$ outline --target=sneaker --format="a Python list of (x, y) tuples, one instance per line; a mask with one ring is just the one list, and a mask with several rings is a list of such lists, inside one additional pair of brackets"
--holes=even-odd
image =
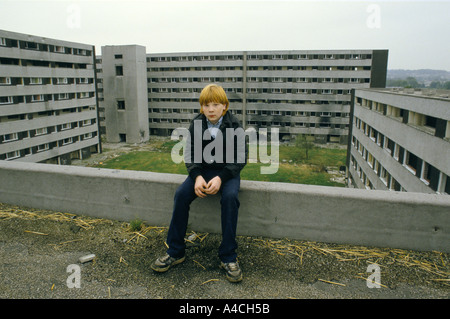
[(171, 268), (171, 267), (181, 263), (185, 260), (185, 257), (177, 258), (172, 257), (167, 254), (164, 256), (159, 258), (152, 264), (151, 269), (152, 269), (157, 272), (165, 272)]
[(238, 282), (242, 281), (243, 277), (242, 272), (239, 266), (238, 262), (234, 262), (226, 263), (221, 262), (221, 268), (223, 268), (226, 272), (226, 276), (229, 282)]

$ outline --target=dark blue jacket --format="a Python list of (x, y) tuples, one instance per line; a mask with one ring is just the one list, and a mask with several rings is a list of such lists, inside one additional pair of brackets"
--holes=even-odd
[[(199, 114), (191, 121), (189, 129), (190, 136), (187, 140), (185, 159), (185, 163), (189, 174), (194, 180), (197, 176), (202, 175), (202, 171), (206, 169), (215, 169), (220, 170), (218, 175), (224, 183), (231, 178), (238, 175), (247, 162), (247, 158), (248, 150), (244, 132), (238, 119), (227, 111), (223, 117), (222, 123), (219, 129), (221, 133), (216, 134), (216, 138), (223, 138), (221, 155), (213, 145), (206, 150), (214, 156), (214, 160), (205, 161), (203, 154), (205, 147), (214, 142), (216, 146), (220, 145), (208, 132), (204, 132), (208, 130), (207, 119), (204, 114)], [(195, 127), (199, 127), (201, 122), (201, 148), (202, 152), (201, 161), (194, 161), (199, 158), (199, 153), (195, 158), (194, 153), (196, 148), (194, 144), (200, 141), (199, 132), (194, 132)], [(234, 151), (227, 158), (227, 151)], [(230, 136), (230, 131), (238, 133)], [(233, 136), (233, 140), (226, 140)], [(227, 128), (231, 130), (227, 133)], [(197, 126), (193, 125), (197, 122)], [(209, 152), (212, 148), (213, 152)]]

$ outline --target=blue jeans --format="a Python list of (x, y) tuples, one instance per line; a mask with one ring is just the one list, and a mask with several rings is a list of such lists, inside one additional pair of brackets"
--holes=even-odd
[[(221, 193), (221, 213), (222, 241), (219, 250), (219, 258), (223, 263), (235, 262), (237, 256), (236, 251), (237, 247), (236, 236), (236, 232), (238, 216), (238, 211), (240, 204), (238, 197), (240, 185), (240, 174), (222, 184), (219, 192)], [(167, 253), (172, 257), (179, 258), (185, 255), (185, 245), (184, 238), (186, 234), (188, 222), (190, 205), (197, 196), (194, 190), (195, 182), (189, 175), (184, 182), (178, 188), (174, 197), (174, 205), (172, 218), (168, 232), (167, 241), (168, 248)], [(218, 175), (218, 170), (205, 170), (202, 175), (206, 182)]]

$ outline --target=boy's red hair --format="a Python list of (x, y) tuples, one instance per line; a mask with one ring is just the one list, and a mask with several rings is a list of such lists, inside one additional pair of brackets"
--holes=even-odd
[(220, 103), (226, 106), (226, 107), (222, 115), (223, 117), (227, 111), (229, 106), (229, 102), (225, 92), (223, 88), (221, 86), (214, 84), (209, 84), (202, 90), (200, 96), (199, 100), (201, 108), (200, 109), (200, 113), (203, 113), (203, 105), (207, 105), (208, 103), (213, 102)]

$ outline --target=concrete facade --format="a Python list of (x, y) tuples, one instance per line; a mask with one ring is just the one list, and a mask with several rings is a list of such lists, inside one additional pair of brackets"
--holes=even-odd
[(92, 152), (98, 152), (101, 148), (98, 131), (97, 107), (94, 58), (96, 49), (91, 45), (76, 43), (0, 30), (0, 160), (70, 164), (72, 159), (89, 157)]
[[(315, 186), (296, 184), (242, 181), (240, 193), (241, 204), (238, 225), (238, 235), (261, 236), (276, 238), (289, 238), (334, 243), (345, 243), (357, 245), (450, 252), (450, 197), (433, 194), (397, 192)], [(182, 175), (90, 168), (71, 166), (62, 166), (0, 161), (0, 202), (42, 209), (47, 209), (90, 216), (127, 221), (140, 218), (152, 225), (167, 226), (171, 218), (174, 192), (187, 176)], [(219, 195), (193, 201), (191, 209), (189, 228), (196, 231), (220, 233), (220, 210)]]
[(148, 114), (147, 88), (146, 57), (145, 47), (133, 45), (127, 46), (102, 46), (102, 81), (103, 103), (106, 131), (106, 140), (113, 143), (117, 142), (138, 143), (148, 141), (149, 137)]
[(306, 50), (304, 51), (250, 51), (226, 52), (148, 54), (149, 125), (152, 134), (168, 135), (174, 128), (186, 126), (192, 116), (199, 111), (198, 97), (203, 87), (213, 82), (223, 86), (230, 100), (230, 109), (243, 123), (244, 128), (252, 127), (256, 129), (275, 127), (279, 129), (280, 136), (289, 139), (299, 134), (309, 134), (315, 137), (316, 142), (347, 142), (351, 94), (351, 88), (385, 87), (388, 50)]
[(449, 91), (403, 89), (377, 90), (355, 90), (352, 108), (353, 112), (351, 138), (349, 145), (349, 152), (348, 165), (351, 185), (360, 188), (414, 192), (450, 194), (450, 128), (450, 106)]
[[(299, 134), (309, 134), (315, 137), (316, 142), (335, 142), (345, 144), (348, 137), (349, 117), (352, 88), (385, 87), (386, 77), (388, 50), (319, 50), (317, 51), (255, 51), (147, 54), (148, 123), (151, 134), (168, 136), (176, 128), (187, 127), (194, 114), (199, 112), (198, 97), (203, 87), (210, 83), (216, 83), (224, 87), (230, 101), (230, 111), (240, 119), (245, 128), (252, 127), (256, 129), (275, 127), (279, 129), (280, 136), (289, 139)], [(110, 63), (103, 56), (98, 58), (100, 69), (103, 63)]]

